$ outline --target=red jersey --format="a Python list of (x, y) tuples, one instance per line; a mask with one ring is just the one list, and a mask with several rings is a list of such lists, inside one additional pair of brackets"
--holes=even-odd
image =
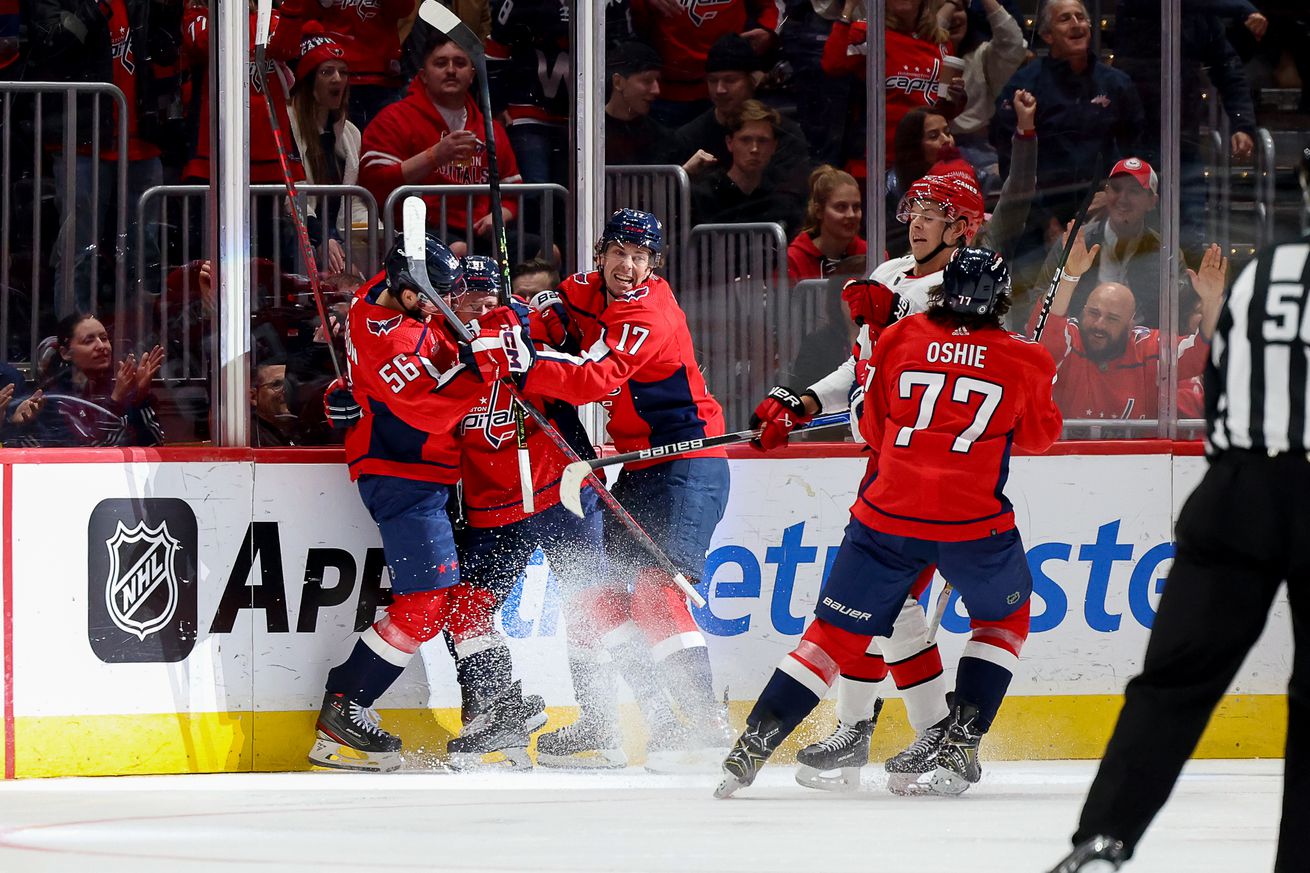
[(1036, 452), (1045, 451), (1060, 435), (1063, 421), (1052, 397), (1055, 364), (1042, 345), (995, 327), (972, 331), (934, 322), (924, 312), (904, 318), (886, 328), (873, 350), (861, 428), (873, 456), (851, 513), (870, 528), (889, 534), (938, 541), (973, 540), (1014, 528), (1013, 509), (1003, 493), (1012, 445)]
[[(1125, 350), (1113, 360), (1096, 362), (1086, 356), (1078, 320), (1050, 314), (1041, 341), (1057, 362), (1058, 381), (1053, 394), (1061, 411), (1070, 419), (1153, 419), (1158, 418), (1161, 350), (1159, 330), (1140, 327), (1129, 329)], [(1177, 339), (1175, 359), (1180, 390), (1191, 379), (1204, 373), (1211, 345), (1197, 333)], [(1030, 331), (1038, 314), (1036, 308), (1030, 321)]]
[[(894, 156), (894, 134), (899, 123), (912, 109), (933, 106), (940, 102), (936, 87), (941, 81), (942, 59), (952, 54), (950, 46), (944, 43), (934, 43), (886, 28), (885, 97), (886, 166), (891, 167)], [(847, 75), (864, 76), (868, 46), (866, 21), (851, 23), (836, 21), (825, 45), (821, 61), (822, 70), (830, 76)], [(845, 169), (858, 178), (865, 178), (864, 159), (861, 155), (848, 161)]]
[(344, 0), (330, 5), (310, 4), (311, 15), (322, 23), (325, 31), (338, 41), (349, 71), (349, 80), (352, 85), (380, 85), (398, 88), (405, 82), (400, 69), (401, 47), (399, 32), (400, 22), (414, 13), (415, 5), (411, 0)]
[[(254, 53), (256, 14), (252, 10), (249, 19), (251, 51), (248, 69), (249, 107), (249, 138), (246, 145), (250, 161), (250, 183), (255, 184), (280, 184), (284, 181), (263, 91), (255, 74)], [(203, 65), (206, 71), (204, 79), (197, 85), (202, 96), (198, 143), (194, 158), (184, 167), (184, 177), (208, 180), (210, 162), (208, 60), (210, 43), (207, 6), (189, 6), (183, 16), (182, 49), (189, 66)], [(272, 92), (270, 96), (282, 130), (286, 133), (290, 148), (290, 124), (286, 102), (291, 83), (290, 73), (276, 61), (293, 59), (298, 57), (302, 20), (276, 11), (272, 13), (269, 41), (266, 51), (265, 78)], [(288, 155), (294, 182), (304, 181), (304, 173), (298, 155)]]
[[(709, 392), (695, 358), (686, 318), (666, 281), (658, 276), (619, 299), (606, 292), (600, 271), (570, 276), (560, 286), (561, 301), (570, 319), (569, 330), (583, 350), (581, 356), (543, 350), (526, 378), (528, 389), (578, 405), (599, 400), (609, 413), (608, 431), (619, 453), (725, 433), (722, 409)], [(705, 451), (704, 457), (726, 457), (725, 450)], [(631, 463), (635, 469), (659, 462)]]
[[(813, 238), (806, 232), (801, 232), (792, 240), (787, 249), (789, 283), (794, 284), (799, 281), (825, 277), (824, 266), (825, 256), (817, 247)], [(867, 242), (857, 235), (843, 254), (843, 258), (867, 254)]]
[[(406, 183), (402, 174), (402, 163), (439, 142), (451, 129), (417, 77), (412, 81), (406, 98), (385, 108), (367, 125), (362, 138), (359, 183), (370, 190), (381, 208), (392, 191)], [(472, 95), (467, 95), (464, 109), (468, 116), (462, 129), (472, 131), (478, 138), (473, 156), (467, 164), (451, 162), (436, 168), (429, 177), (413, 180), (413, 184), (486, 185), (490, 181), (483, 117)], [(493, 126), (501, 184), (513, 184), (521, 181), (516, 159), (504, 128), (496, 121)], [(462, 235), (469, 223), (468, 198), (454, 195), (446, 200), (447, 227)], [(488, 195), (473, 197), (473, 221), (488, 215), (492, 206)], [(440, 216), (441, 201), (438, 196), (426, 197), (430, 216)], [(505, 196), (502, 204), (512, 213), (516, 212), (515, 198)]]
[(678, 14), (666, 17), (654, 9), (648, 0), (631, 0), (631, 12), (635, 30), (649, 40), (662, 58), (661, 99), (683, 102), (706, 100), (705, 67), (709, 50), (719, 38), (728, 33), (741, 33), (749, 29), (751, 20), (759, 28), (776, 32), (779, 28), (782, 3), (778, 0), (680, 0)]
[[(111, 48), (112, 82), (123, 92), (127, 109), (128, 160), (139, 160), (158, 158), (161, 153), (159, 147), (138, 137), (137, 80), (137, 64), (147, 63), (144, 52), (139, 56), (132, 43), (132, 32), (126, 0), (110, 0), (111, 15), (108, 24)], [(101, 157), (105, 160), (117, 160), (118, 155), (115, 149), (102, 150)], [(117, 103), (114, 107), (114, 123), (117, 130)]]
[(487, 388), (480, 378), (459, 362), (458, 349), (445, 333), (375, 302), (386, 287), (384, 272), (364, 284), (353, 298), (348, 315), (346, 337), (348, 371), (355, 399), (362, 409), (362, 418), (346, 432), (345, 447), (352, 481), (362, 474), (376, 474), (451, 485), (460, 479), (460, 458), (454, 431), (464, 414)]

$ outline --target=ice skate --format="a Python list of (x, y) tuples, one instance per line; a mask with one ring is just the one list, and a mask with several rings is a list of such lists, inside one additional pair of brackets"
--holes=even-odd
[(520, 683), (516, 680), (512, 685), (480, 711), (447, 746), (447, 752), (451, 765), (458, 769), (468, 769), (488, 764), (483, 758), (488, 755), (501, 754), (504, 760), (492, 762), (489, 766), (530, 769), (532, 764), (527, 752), (530, 735), (546, 723), (544, 699), (537, 695), (522, 696)]
[(1122, 842), (1109, 836), (1098, 835), (1087, 839), (1077, 845), (1074, 850), (1054, 867), (1049, 873), (1111, 873), (1120, 869), (1126, 858), (1126, 850)]
[(839, 722), (833, 733), (823, 740), (805, 747), (797, 753), (798, 768), (795, 778), (799, 785), (816, 789), (844, 792), (858, 790), (860, 783), (860, 769), (868, 763), (870, 741), (883, 703), (879, 697), (871, 717), (852, 724)]
[(730, 797), (737, 791), (752, 784), (761, 768), (785, 738), (779, 725), (771, 720), (753, 726), (748, 725), (746, 730), (739, 738), (722, 765), (723, 779), (714, 793), (717, 798), (724, 799)]
[(909, 790), (923, 774), (932, 772), (934, 768), (933, 762), (940, 746), (944, 741), (950, 719), (947, 717), (921, 732), (911, 745), (885, 761), (884, 766), (888, 776), (888, 789), (893, 793), (900, 795), (919, 793)]
[(919, 775), (915, 781), (904, 786), (906, 794), (931, 794), (945, 796), (956, 796), (963, 793), (980, 780), (982, 771), (978, 756), (982, 733), (976, 727), (978, 716), (978, 708), (967, 704), (955, 708), (945, 735), (929, 765), (928, 771)]
[(308, 755), (310, 762), (321, 767), (369, 772), (391, 772), (400, 769), (402, 743), (400, 738), (381, 729), (377, 712), (345, 697), (339, 693), (327, 693), (316, 723), (317, 734), (315, 743)]
[(694, 725), (684, 725), (677, 722), (652, 728), (645, 767), (649, 772), (663, 774), (691, 774), (713, 772), (731, 749), (735, 738), (724, 712), (718, 712), (704, 718)]
[(537, 740), (537, 764), (544, 767), (570, 769), (617, 769), (627, 766), (627, 757), (622, 747), (617, 730), (604, 719), (584, 713), (577, 721), (551, 732), (539, 736)]

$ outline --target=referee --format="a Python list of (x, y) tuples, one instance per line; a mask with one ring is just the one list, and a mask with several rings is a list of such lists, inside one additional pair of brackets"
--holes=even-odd
[[(1288, 694), (1288, 720), (1283, 805), (1275, 873), (1310, 870), (1304, 842), (1310, 831), (1310, 762), (1306, 736), (1310, 728), (1310, 643), (1303, 639), (1310, 617), (1310, 431), (1307, 372), (1310, 363), (1310, 237), (1262, 251), (1234, 282), (1220, 317), (1205, 378), (1208, 472), (1182, 508), (1176, 527), (1177, 550), (1149, 640), (1142, 673), (1127, 684), (1124, 705), (1072, 839), (1076, 848), (1050, 873), (1090, 873), (1116, 870), (1131, 856), (1148, 825), (1166, 801), (1185, 761), (1191, 755), (1214, 709), (1262, 631), (1273, 600), (1283, 582), (1288, 582), (1296, 645)], [(1310, 199), (1310, 151), (1306, 149), (1298, 176)]]

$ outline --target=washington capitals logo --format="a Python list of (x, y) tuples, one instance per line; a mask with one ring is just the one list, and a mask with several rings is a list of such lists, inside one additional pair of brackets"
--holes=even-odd
[(718, 15), (722, 8), (731, 6), (736, 0), (678, 0), (680, 6), (686, 9), (691, 20), (698, 27)]
[(399, 326), (403, 318), (403, 314), (398, 314), (390, 319), (366, 319), (366, 327), (371, 334), (378, 336), (385, 336)]
[(178, 580), (175, 570), (175, 557), (182, 544), (168, 532), (167, 521), (151, 529), (143, 520), (129, 529), (119, 520), (114, 536), (104, 544), (109, 553), (109, 571), (105, 589), (105, 598), (110, 618), (119, 629), (141, 640), (165, 626), (172, 620), (178, 599)]
[(474, 408), (461, 422), (461, 430), (465, 435), (479, 430), (493, 449), (498, 449), (507, 441), (516, 437), (516, 423), (512, 410), (508, 405), (500, 403), (501, 390), (498, 383), (493, 385), (485, 403)]

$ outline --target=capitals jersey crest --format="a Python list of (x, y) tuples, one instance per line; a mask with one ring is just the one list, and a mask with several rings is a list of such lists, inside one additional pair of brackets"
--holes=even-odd
[(366, 319), (366, 325), (369, 332), (376, 336), (385, 336), (399, 326), (404, 317), (403, 313), (387, 319)]
[(722, 8), (731, 6), (736, 0), (679, 0), (679, 5), (686, 9), (689, 17), (695, 26), (700, 26), (709, 20), (717, 17)]
[(516, 437), (516, 423), (512, 405), (501, 401), (501, 385), (494, 384), (484, 402), (477, 405), (465, 416), (460, 425), (461, 435), (470, 436), (480, 433), (493, 449), (498, 449), (506, 442)]

